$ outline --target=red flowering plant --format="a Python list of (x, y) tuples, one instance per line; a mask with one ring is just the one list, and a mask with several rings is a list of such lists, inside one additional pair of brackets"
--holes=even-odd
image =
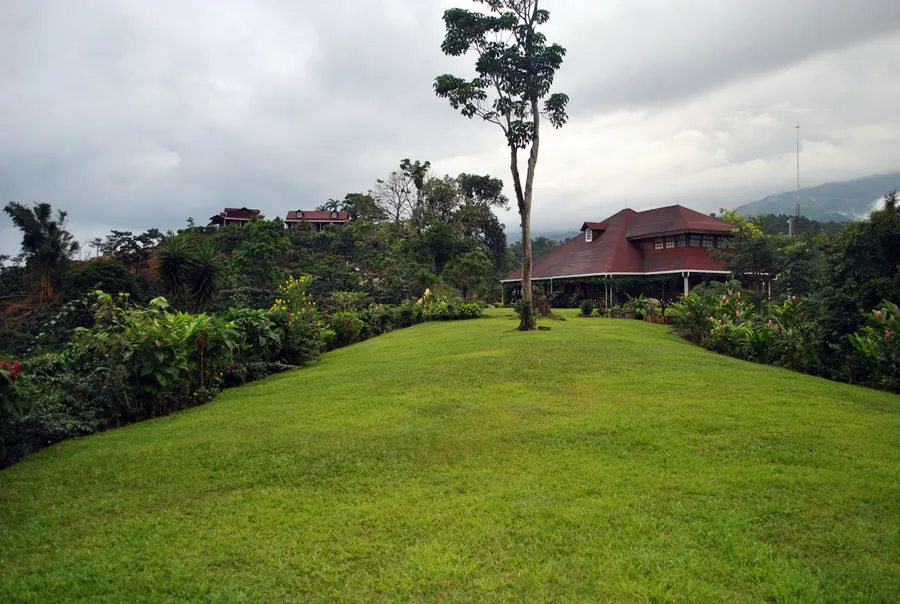
[(11, 433), (12, 423), (21, 416), (23, 409), (23, 402), (19, 394), (17, 383), (21, 370), (21, 362), (17, 360), (2, 359), (0, 363), (0, 460), (4, 457), (6, 440)]
[(898, 343), (898, 332), (900, 332), (900, 306), (886, 300), (869, 314), (867, 325), (848, 337), (853, 350), (848, 359), (852, 375), (855, 380), (876, 388), (900, 393), (900, 343)]

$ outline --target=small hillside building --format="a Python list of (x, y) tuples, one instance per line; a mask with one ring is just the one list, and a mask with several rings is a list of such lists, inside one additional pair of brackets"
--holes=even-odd
[[(532, 284), (543, 287), (546, 294), (557, 292), (580, 294), (589, 299), (602, 300), (609, 306), (623, 300), (623, 294), (636, 295), (641, 294), (665, 300), (687, 292), (699, 283), (714, 280), (725, 281), (730, 275), (723, 261), (712, 259), (710, 249), (730, 250), (732, 224), (678, 205), (639, 212), (625, 209), (600, 222), (584, 222), (580, 233), (533, 262)], [(520, 268), (501, 281), (513, 299), (520, 297), (522, 272)]]
[(289, 211), (284, 221), (288, 229), (298, 229), (304, 224), (309, 224), (316, 231), (320, 231), (327, 225), (342, 225), (346, 223), (350, 220), (350, 215), (349, 211), (343, 210), (298, 210), (294, 211)]
[(235, 225), (241, 227), (248, 222), (257, 219), (260, 214), (260, 209), (240, 208), (225, 208), (224, 211), (210, 218), (210, 226), (218, 228), (225, 226)]

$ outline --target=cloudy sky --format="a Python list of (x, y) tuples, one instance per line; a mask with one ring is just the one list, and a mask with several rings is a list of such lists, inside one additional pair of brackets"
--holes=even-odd
[[(437, 173), (477, 172), (510, 178), (502, 134), (491, 125), (462, 118), (432, 92), (433, 77), (444, 72), (466, 73), (472, 61), (442, 56), (443, 9), (474, 6), (466, 0), (2, 0), (0, 6), (0, 200), (45, 201), (69, 211), (71, 227), (82, 242), (112, 229), (179, 228), (189, 215), (201, 223), (225, 206), (259, 207), (270, 217), (370, 188), (406, 157), (431, 161)], [(679, 202), (704, 212), (732, 206), (795, 187), (795, 123), (802, 125), (801, 180), (807, 186), (900, 168), (900, 3), (896, 0), (544, 0), (553, 17), (545, 28), (549, 38), (569, 49), (555, 88), (571, 95), (569, 125), (546, 134), (540, 151), (533, 223), (537, 231), (571, 230), (587, 219), (599, 220), (626, 206), (639, 209)], [(4, 214), (0, 219), (0, 253), (17, 252), (19, 237)], [(513, 212), (503, 216), (508, 232), (519, 227)]]

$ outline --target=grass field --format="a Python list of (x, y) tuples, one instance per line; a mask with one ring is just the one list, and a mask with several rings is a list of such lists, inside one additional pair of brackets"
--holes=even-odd
[(900, 397), (717, 356), (685, 343), (661, 326), (635, 321), (569, 318), (546, 332), (516, 333), (510, 311), (494, 309), (486, 320), (420, 325), (327, 354), (320, 364), (229, 391), (204, 407), (52, 447), (0, 473), (0, 601), (86, 601), (479, 600), (483, 601), (900, 601)]

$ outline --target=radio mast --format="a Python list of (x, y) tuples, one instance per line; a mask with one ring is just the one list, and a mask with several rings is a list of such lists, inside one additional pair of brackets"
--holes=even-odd
[(799, 131), (800, 127), (798, 122), (796, 126), (796, 154), (797, 190), (796, 195), (794, 224), (793, 235), (798, 237), (800, 233), (800, 168), (799, 155), (800, 151), (799, 140)]

